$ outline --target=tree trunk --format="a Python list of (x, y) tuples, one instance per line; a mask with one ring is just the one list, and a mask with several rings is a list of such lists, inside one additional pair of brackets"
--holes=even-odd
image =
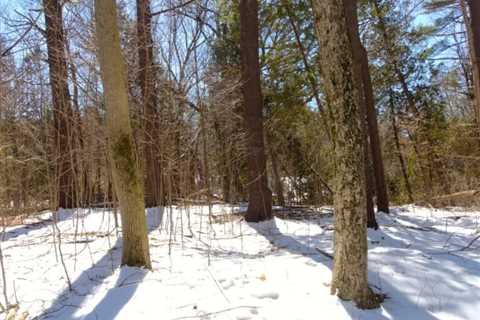
[(76, 204), (75, 195), (76, 193), (73, 187), (74, 181), (74, 171), (71, 165), (70, 159), (73, 146), (73, 136), (72, 131), (73, 113), (68, 86), (68, 76), (66, 56), (65, 54), (66, 44), (64, 35), (62, 17), (62, 8), (59, 0), (43, 0), (45, 18), (48, 58), (50, 80), (52, 95), (55, 134), (56, 158), (56, 173), (58, 192), (58, 207), (67, 208), (71, 208)]
[(112, 169), (114, 184), (119, 201), (122, 219), (123, 250), (122, 255), (122, 265), (151, 268), (144, 203), (143, 180), (141, 176), (135, 147), (129, 115), (128, 94), (125, 66), (121, 52), (119, 33), (117, 23), (117, 12), (115, 0), (95, 0), (95, 14), (98, 55), (103, 83), (105, 101), (107, 113), (107, 133), (109, 144), (109, 156), (112, 163)]
[(231, 176), (230, 163), (228, 158), (230, 153), (228, 149), (227, 142), (225, 135), (222, 130), (225, 128), (225, 123), (222, 122), (222, 126), (220, 126), (220, 120), (214, 112), (213, 125), (217, 142), (217, 148), (218, 158), (220, 163), (219, 170), (221, 177), (222, 191), (223, 201), (230, 204), (231, 198)]
[(379, 228), (378, 224), (376, 220), (373, 200), (374, 186), (373, 176), (371, 175), (370, 168), (370, 154), (369, 152), (370, 148), (368, 138), (365, 133), (365, 142), (366, 144), (364, 154), (364, 161), (366, 180), (366, 200), (367, 222), (367, 227), (377, 230)]
[(153, 42), (151, 30), (151, 17), (150, 0), (137, 0), (137, 40), (139, 65), (138, 82), (142, 93), (143, 111), (143, 129), (145, 165), (146, 176), (145, 177), (145, 198), (146, 206), (150, 207), (157, 206), (163, 203), (162, 189), (162, 176), (161, 165), (158, 160), (159, 151), (157, 147), (158, 139), (158, 123), (157, 100), (155, 85), (155, 67), (153, 57)]
[(384, 48), (386, 52), (388, 61), (389, 64), (397, 78), (401, 86), (403, 92), (407, 100), (408, 109), (413, 115), (418, 116), (418, 110), (416, 106), (414, 97), (409, 89), (407, 84), (407, 80), (405, 76), (400, 68), (400, 63), (395, 53), (393, 44), (388, 34), (387, 27), (383, 13), (382, 8), (380, 8), (379, 0), (371, 0), (371, 4), (372, 3), (378, 19), (378, 27), (382, 36), (384, 44)]
[(266, 167), (266, 160), (263, 131), (263, 102), (260, 79), (260, 72), (258, 48), (259, 37), (258, 4), (257, 0), (240, 0), (239, 6), (240, 18), (240, 45), (242, 85), (242, 90), (244, 106), (244, 121), (247, 137), (247, 161), (249, 176), (248, 188), (249, 192), (249, 202), (246, 220), (252, 222), (267, 220), (272, 218), (272, 194), (268, 186)]
[(394, 106), (393, 93), (390, 89), (389, 94), (389, 103), (391, 115), (392, 127), (394, 135), (394, 139), (402, 174), (410, 203), (414, 203), (413, 193), (412, 190), (408, 175), (404, 158), (402, 152), (400, 142), (398, 128), (396, 121), (395, 109)]
[(477, 124), (480, 125), (480, 2), (477, 0), (467, 0), (470, 14), (469, 25), (467, 25), (467, 28), (469, 36), (470, 54), (472, 62), (472, 67), (474, 82), (474, 90), (476, 117)]
[(346, 18), (354, 15), (347, 10), (356, 10), (356, 1), (346, 0), (314, 0), (315, 25), (323, 55), (320, 61), (324, 79), (325, 91), (334, 117), (335, 179), (334, 201), (335, 215), (335, 255), (331, 288), (332, 294), (337, 294), (341, 299), (352, 300), (361, 308), (376, 308), (379, 304), (379, 299), (368, 286), (367, 265), (367, 231), (366, 224), (367, 216), (365, 210), (366, 199), (364, 161), (365, 143), (363, 127), (364, 119), (362, 111), (363, 98), (362, 93), (362, 72), (354, 57), (355, 43), (358, 34), (352, 34), (352, 24), (357, 22)]
[[(377, 197), (376, 203), (378, 211), (389, 213), (389, 203), (387, 189), (385, 179), (384, 167), (381, 150), (381, 144), (379, 136), (377, 119), (373, 91), (369, 69), (367, 52), (359, 40), (359, 50), (355, 51), (361, 56), (361, 61), (363, 84), (365, 103), (365, 108), (369, 142), (369, 147), (367, 152), (371, 152), (375, 181), (375, 193)], [(358, 23), (357, 26), (357, 32), (358, 34)]]
[(272, 145), (271, 145), (270, 141), (272, 141), (273, 140), (269, 138), (267, 142), (272, 168), (275, 192), (277, 197), (278, 205), (282, 206), (283, 207), (286, 205), (284, 195), (284, 189), (283, 184), (278, 166), (278, 160)]
[[(353, 58), (356, 65), (360, 67), (362, 90), (362, 99), (361, 110), (363, 117), (365, 146), (364, 153), (365, 151), (364, 159), (366, 180), (366, 199), (367, 221), (367, 227), (375, 229), (378, 229), (378, 224), (376, 220), (373, 199), (374, 194), (377, 194), (377, 201), (379, 210), (388, 212), (388, 200), (384, 175), (383, 162), (381, 155), (380, 145), (372, 85), (369, 70), (367, 53), (359, 38), (357, 10), (355, 5), (354, 9), (350, 7), (346, 12), (346, 17), (347, 21), (351, 21), (348, 25), (349, 34), (352, 40), (353, 49)], [(373, 163), (374, 174), (370, 171)], [(353, 6), (350, 2), (349, 6)]]

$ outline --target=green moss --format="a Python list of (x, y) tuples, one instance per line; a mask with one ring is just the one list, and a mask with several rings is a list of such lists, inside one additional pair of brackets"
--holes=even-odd
[(126, 133), (122, 133), (112, 144), (111, 148), (112, 150), (112, 156), (114, 164), (117, 169), (120, 176), (125, 177), (127, 181), (123, 181), (123, 183), (129, 183), (132, 187), (137, 184), (138, 177), (136, 172), (137, 168), (135, 152), (131, 137)]

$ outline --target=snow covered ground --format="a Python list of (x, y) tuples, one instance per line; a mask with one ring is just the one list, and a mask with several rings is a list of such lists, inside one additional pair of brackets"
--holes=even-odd
[(342, 302), (329, 293), (332, 261), (324, 252), (332, 252), (332, 218), (329, 213), (303, 221), (276, 219), (267, 223), (249, 224), (231, 215), (238, 207), (215, 206), (211, 209), (216, 218), (209, 224), (208, 207), (200, 207), (147, 210), (153, 272), (135, 268), (119, 267), (121, 240), (117, 239), (112, 212), (99, 210), (60, 211), (58, 228), (61, 232), (61, 249), (72, 287), (70, 292), (58, 247), (58, 230), (54, 229), (49, 212), (40, 217), (45, 220), (7, 229), (1, 244), (5, 258), (8, 297), (11, 303), (19, 302), (19, 313), (28, 312), (28, 319), (123, 319), (127, 320), (146, 319), (266, 319), (270, 320), (289, 319), (390, 319), (403, 320), (442, 319), (480, 319), (480, 241), (472, 242), (479, 231), (479, 213), (456, 210), (445, 211), (411, 206), (396, 208), (391, 215), (378, 214), (381, 230), (369, 232), (369, 274), (372, 287), (388, 296), (381, 309), (370, 311), (357, 310), (350, 302)]

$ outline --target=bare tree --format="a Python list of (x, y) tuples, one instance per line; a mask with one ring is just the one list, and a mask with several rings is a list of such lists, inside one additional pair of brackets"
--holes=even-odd
[(159, 122), (157, 108), (156, 76), (153, 51), (153, 42), (152, 33), (150, 0), (137, 0), (137, 38), (139, 71), (138, 76), (138, 83), (141, 89), (143, 108), (142, 112), (144, 121), (143, 130), (143, 136), (145, 144), (144, 149), (146, 175), (145, 180), (146, 206), (157, 206), (163, 202), (162, 196), (163, 190), (161, 164), (159, 160), (160, 156), (160, 150), (158, 150), (158, 126)]
[(115, 0), (95, 0), (95, 8), (96, 30), (98, 50), (98, 57), (102, 76), (107, 113), (107, 133), (109, 141), (109, 154), (112, 165), (112, 169), (114, 184), (119, 201), (122, 218), (122, 227), (123, 243), (122, 264), (132, 266), (151, 268), (144, 203), (143, 183), (140, 172), (129, 115), (128, 95), (125, 66), (121, 52), (119, 34), (117, 23), (117, 12)]
[(68, 86), (68, 74), (66, 56), (66, 43), (63, 29), (62, 14), (62, 6), (59, 0), (43, 0), (45, 16), (46, 32), (48, 55), (48, 60), (53, 107), (56, 151), (56, 173), (58, 192), (58, 206), (64, 208), (71, 208), (75, 205), (74, 174), (72, 163), (72, 151), (74, 142), (72, 130), (73, 114)]

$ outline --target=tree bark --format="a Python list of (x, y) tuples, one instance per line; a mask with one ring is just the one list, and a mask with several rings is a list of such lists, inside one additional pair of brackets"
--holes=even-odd
[[(386, 189), (382, 156), (381, 155), (380, 143), (372, 85), (369, 70), (367, 53), (359, 37), (358, 22), (358, 15), (356, 6), (352, 7), (356, 3), (349, 2), (346, 12), (346, 17), (347, 21), (351, 21), (348, 25), (353, 47), (353, 58), (357, 66), (360, 66), (362, 90), (362, 98), (361, 110), (364, 117), (364, 132), (365, 144), (364, 155), (366, 182), (367, 227), (375, 229), (378, 229), (378, 224), (376, 220), (373, 199), (374, 194), (377, 194), (377, 203), (379, 211), (388, 212), (388, 199)], [(373, 174), (370, 170), (373, 164)]]
[[(375, 193), (377, 197), (376, 201), (378, 210), (389, 214), (389, 203), (385, 177), (383, 161), (381, 149), (381, 144), (379, 136), (377, 118), (372, 84), (369, 69), (368, 57), (365, 49), (359, 40), (359, 48), (358, 53), (361, 57), (362, 74), (366, 116), (369, 142), (369, 147), (367, 152), (371, 152), (375, 181)], [(358, 22), (356, 29), (358, 34)]]
[(325, 91), (334, 117), (335, 183), (334, 190), (335, 226), (335, 254), (331, 290), (332, 294), (336, 294), (342, 299), (354, 301), (359, 308), (375, 308), (379, 306), (379, 299), (368, 286), (367, 265), (367, 235), (365, 206), (366, 202), (364, 155), (365, 155), (364, 120), (362, 109), (363, 98), (362, 79), (362, 71), (360, 65), (356, 63), (354, 56), (355, 44), (355, 39), (359, 35), (351, 33), (353, 21), (347, 17), (353, 17), (352, 10), (356, 10), (356, 1), (348, 0), (314, 0), (315, 26), (323, 56), (320, 61), (324, 79)]
[(55, 133), (56, 157), (56, 173), (58, 193), (58, 207), (65, 208), (71, 208), (76, 204), (74, 185), (74, 169), (71, 165), (70, 158), (73, 151), (73, 136), (72, 132), (73, 124), (73, 112), (70, 100), (70, 95), (68, 87), (68, 76), (66, 56), (66, 45), (63, 27), (62, 16), (62, 6), (58, 0), (43, 0), (43, 5), (45, 14), (45, 18), (48, 58), (50, 81), (51, 86)]
[(146, 176), (145, 177), (145, 201), (147, 207), (151, 207), (161, 205), (164, 201), (162, 182), (162, 173), (161, 166), (158, 155), (160, 150), (157, 149), (158, 137), (158, 124), (157, 99), (155, 87), (155, 80), (156, 76), (153, 54), (153, 41), (151, 29), (151, 15), (150, 0), (137, 0), (137, 32), (139, 68), (138, 79), (138, 83), (141, 90), (143, 107), (143, 129), (145, 165)]
[(480, 125), (480, 2), (477, 0), (467, 0), (470, 14), (469, 25), (467, 25), (468, 35), (469, 33), (470, 54), (472, 62), (472, 67), (473, 75), (476, 118), (477, 124)]
[(141, 177), (129, 115), (128, 94), (126, 72), (120, 46), (120, 41), (117, 20), (117, 12), (115, 0), (95, 0), (95, 14), (98, 55), (103, 83), (105, 101), (107, 113), (107, 133), (109, 144), (108, 150), (112, 168), (113, 179), (121, 210), (123, 243), (122, 261), (123, 265), (151, 268), (144, 203), (143, 179)]
[(272, 193), (268, 186), (266, 167), (266, 160), (264, 140), (263, 115), (263, 102), (260, 79), (260, 70), (258, 48), (259, 37), (258, 4), (257, 0), (240, 0), (239, 6), (240, 18), (240, 48), (241, 62), (242, 90), (244, 106), (244, 121), (247, 137), (247, 161), (249, 176), (248, 188), (249, 192), (249, 202), (246, 220), (252, 222), (267, 220), (272, 218)]

